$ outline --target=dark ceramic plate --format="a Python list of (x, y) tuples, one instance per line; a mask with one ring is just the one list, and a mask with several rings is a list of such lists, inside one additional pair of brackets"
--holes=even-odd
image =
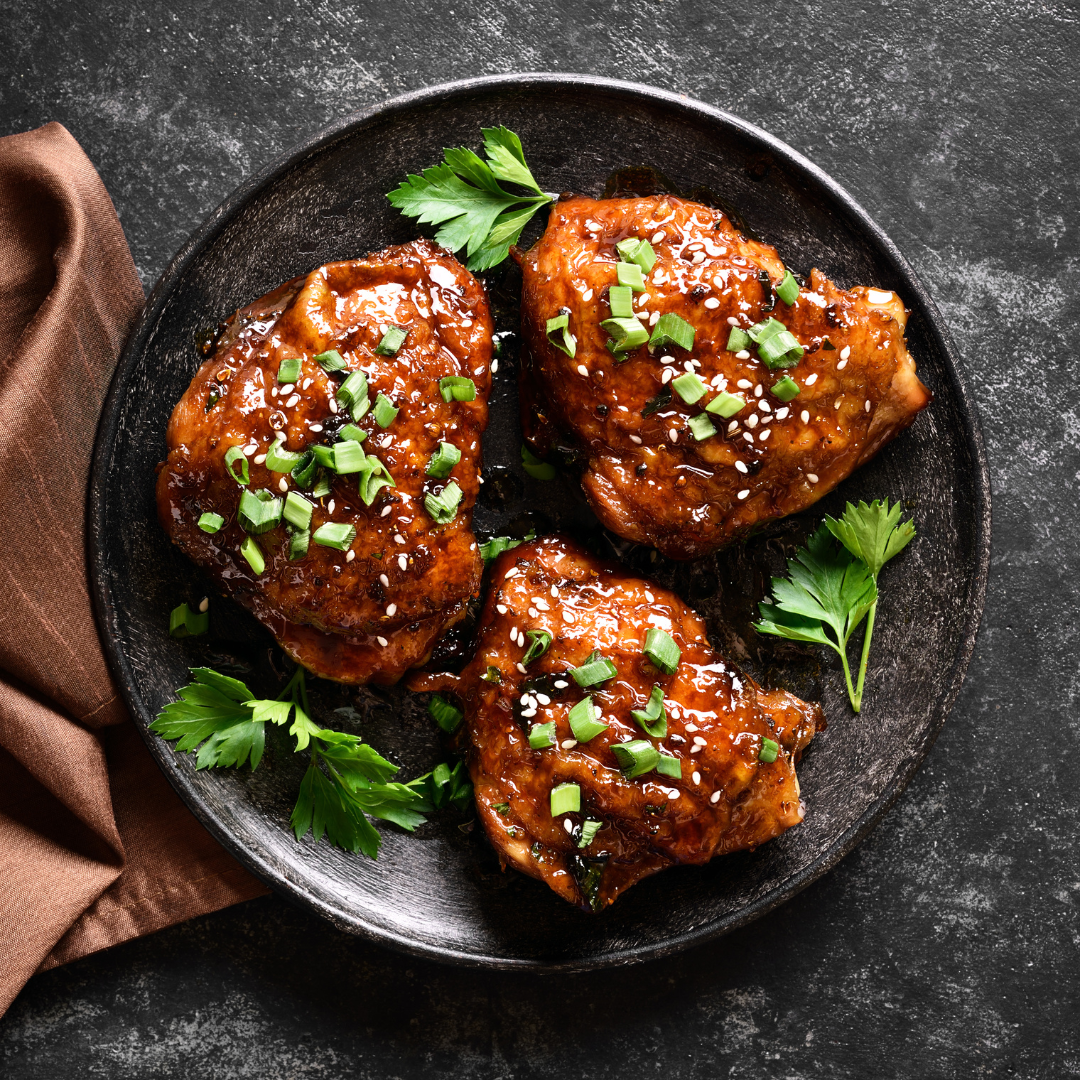
[[(279, 893), (314, 909), (342, 928), (416, 954), (467, 964), (572, 970), (635, 961), (684, 948), (742, 925), (788, 898), (831, 868), (869, 832), (897, 797), (927, 752), (960, 688), (982, 610), (989, 550), (989, 491), (985, 456), (970, 395), (939, 313), (899, 252), (849, 195), (803, 157), (753, 126), (700, 103), (650, 88), (578, 76), (530, 75), (477, 80), (415, 93), (354, 115), (325, 130), (234, 193), (176, 256), (157, 285), (122, 357), (101, 422), (91, 486), (89, 559), (101, 632), (116, 678), (152, 752), (184, 801), (225, 847)], [(404, 175), (440, 160), (443, 146), (479, 146), (481, 126), (503, 124), (521, 134), (530, 165), (544, 187), (600, 195), (616, 168), (655, 166), (677, 190), (714, 192), (801, 273), (817, 266), (842, 285), (871, 284), (898, 291), (912, 310), (907, 340), (936, 401), (911, 428), (813, 511), (710, 561), (679, 565), (616, 541), (600, 530), (571, 477), (540, 485), (520, 471), (513, 336), (495, 381), (477, 533), (566, 530), (674, 588), (708, 618), (714, 642), (756, 677), (823, 701), (829, 721), (799, 768), (808, 814), (804, 824), (758, 850), (654, 876), (598, 917), (579, 913), (532, 879), (501, 870), (469, 814), (442, 813), (412, 837), (389, 825), (378, 862), (292, 837), (287, 823), (303, 766), (274, 738), (258, 772), (195, 771), (194, 760), (147, 733), (146, 726), (198, 662), (229, 668), (265, 693), (279, 686), (281, 656), (260, 626), (216, 593), (167, 540), (157, 523), (152, 489), (170, 412), (200, 363), (195, 336), (283, 281), (328, 261), (352, 258), (414, 237), (417, 229), (391, 209), (384, 196)], [(885, 571), (864, 714), (850, 713), (838, 668), (818, 652), (758, 638), (748, 624), (769, 577), (824, 512), (838, 513), (845, 499), (902, 498), (920, 530), (917, 541)], [(329, 722), (357, 732), (403, 766), (403, 779), (430, 768), (444, 753), (421, 703), (403, 690), (372, 691), (317, 684), (317, 710)], [(213, 595), (211, 635), (177, 642), (166, 631), (171, 607)], [(500, 331), (516, 331), (517, 270), (507, 266), (489, 277)]]

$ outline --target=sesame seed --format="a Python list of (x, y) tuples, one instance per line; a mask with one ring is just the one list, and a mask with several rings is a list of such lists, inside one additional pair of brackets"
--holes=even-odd
[(675, 358), (670, 355), (663, 355), (660, 359), (660, 363), (667, 365), (675, 363)]
[(834, 410), (838, 410), (844, 398), (840, 396), (835, 399), (834, 404)]
[(391, 513), (392, 507), (391, 505), (386, 505), (380, 513), (380, 517), (387, 517)]
[(741, 473), (746, 474), (748, 473), (748, 468), (745, 463), (741, 460), (736, 460), (735, 464), (735, 468)]
[(291, 408), (298, 404), (300, 400), (300, 396), (294, 393), (293, 395), (289, 397), (285, 403), (285, 407)]
[(387, 647), (388, 643), (387, 639), (381, 636), (377, 636), (377, 640), (378, 644), (382, 647)]
[(406, 542), (404, 537), (399, 533), (395, 533), (394, 538), (395, 542), (399, 544), (403, 544)]
[(498, 369), (498, 357), (492, 359), (490, 366), (491, 374), (497, 373)]
[(670, 801), (675, 801), (680, 797), (680, 793), (678, 789), (674, 788), (669, 789), (667, 794)]
[(719, 299), (714, 297), (709, 297), (704, 302), (704, 306), (710, 310), (718, 308), (720, 305)]
[(728, 317), (727, 321), (730, 326), (738, 326), (739, 322), (737, 317), (732, 316)]
[(810, 483), (815, 484), (819, 483), (819, 478), (817, 474), (811, 473), (807, 473), (807, 479)]
[(289, 489), (288, 483), (284, 477), (279, 478), (278, 486), (279, 490), (284, 493), (287, 493)]
[(533, 600), (534, 605), (538, 610), (546, 612), (550, 610), (548, 603), (543, 599), (534, 597)]
[[(758, 438), (758, 442), (764, 442), (768, 439), (771, 434), (771, 430), (765, 429), (759, 433)], [(768, 418), (766, 418), (767, 423)]]
[(700, 729), (698, 727), (695, 723), (687, 723), (685, 726), (685, 730), (689, 732), (694, 732)]
[(657, 244), (665, 238), (665, 234), (662, 230), (654, 233), (651, 239), (651, 244)]
[(732, 420), (728, 425), (727, 431), (730, 433), (734, 432), (738, 427), (738, 421)]
[(697, 754), (701, 752), (703, 748), (701, 744), (696, 744), (691, 747), (689, 751), (691, 755)]
[(695, 785), (700, 784), (701, 778), (700, 772), (695, 770), (692, 775), (692, 780)]
[(813, 373), (805, 378), (804, 383), (805, 386), (810, 386), (814, 384), (817, 380), (817, 373)]
[(748, 497), (750, 493), (750, 489), (743, 489), (737, 493), (737, 498), (740, 500), (744, 500)]
[(750, 354), (748, 350), (743, 349), (736, 352), (736, 358), (742, 360), (746, 360), (750, 358)]
[(397, 611), (397, 604), (392, 603), (387, 606), (386, 611), (387, 616), (393, 616)]
[(588, 375), (588, 370), (584, 364), (578, 364), (577, 367), (577, 372), (581, 375), (587, 377)]
[(629, 437), (630, 441), (636, 445), (642, 445), (642, 440), (639, 436), (631, 434)]
[(288, 395), (292, 393), (294, 389), (294, 384), (287, 384), (279, 388), (278, 392), (283, 395)]
[(703, 736), (698, 735), (694, 737), (693, 742), (696, 745), (703, 747), (707, 745), (707, 741)]
[(399, 567), (402, 571), (406, 570), (408, 565), (408, 561), (407, 557), (403, 554), (398, 556), (398, 563)]
[(556, 689), (564, 689), (568, 687), (568, 682), (564, 680), (556, 680), (553, 684)]
[(258, 448), (257, 444), (251, 443), (243, 449), (244, 456), (251, 457), (255, 453)]
[(497, 604), (496, 607), (497, 612), (501, 615), (507, 614), (508, 608), (503, 604)]
[(694, 373), (694, 364), (693, 360), (688, 360), (684, 362), (684, 370), (688, 373)]
[(537, 711), (535, 708), (530, 708), (522, 710), (522, 716), (525, 718), (531, 718), (535, 716)]
[(766, 413), (770, 413), (772, 410), (771, 406), (766, 399), (762, 398), (758, 402), (757, 406), (760, 411)]
[(754, 443), (754, 435), (747, 431), (743, 431), (743, 438), (750, 443)]
[(560, 594), (557, 586), (553, 584), (550, 588), (550, 594), (553, 598), (557, 598)]
[(318, 433), (323, 431), (323, 425), (318, 423), (309, 425), (309, 431)]
[(571, 749), (577, 745), (577, 740), (573, 739), (563, 740), (560, 744), (561, 748), (566, 749)]
[(754, 384), (749, 380), (745, 379), (741, 379), (737, 381), (736, 386), (741, 389), (748, 389)]
[(199, 605), (198, 609), (200, 613), (205, 613), (208, 609), (209, 605), (209, 601), (208, 597), (204, 597), (201, 601)]
[(594, 291), (591, 287), (582, 294), (582, 300), (586, 302), (590, 301), (593, 297)]
[(711, 795), (709, 800), (711, 804), (716, 804), (719, 800), (721, 796), (721, 791), (717, 790)]
[(654, 603), (654, 597), (652, 593), (647, 589), (644, 592), (646, 599), (649, 603)]
[(308, 389), (312, 383), (313, 380), (310, 377), (305, 379), (301, 385), (301, 388), (304, 390)]
[(701, 362), (696, 359), (691, 359), (689, 362), (694, 368), (699, 369), (701, 368)]
[(759, 383), (754, 387), (754, 392), (755, 396), (761, 398), (763, 391), (763, 385)]
[(636, 302), (639, 307), (643, 308), (651, 297), (649, 293), (645, 292), (640, 294)]
[(759, 421), (759, 417), (755, 414), (750, 414), (752, 415), (748, 416), (745, 422), (747, 427), (752, 429), (752, 428), (756, 427)]
[(274, 398), (278, 398), (280, 391), (276, 386), (271, 389), (271, 396)]
[(658, 321), (660, 317), (660, 311), (653, 311), (649, 317), (649, 325), (654, 326)]
[(778, 420), (783, 420), (788, 416), (790, 409), (786, 406), (780, 408), (776, 411), (775, 415)]
[(801, 420), (804, 424), (809, 422), (810, 416), (808, 410), (803, 410), (800, 415)]
[(848, 360), (840, 360), (837, 365), (837, 370), (843, 370), (847, 365)]
[(538, 617), (538, 613), (535, 607), (528, 607), (528, 613), (530, 618), (535, 619)]
[(518, 662), (515, 665), (520, 674), (526, 674), (526, 668), (522, 663)]
[(568, 624), (572, 624), (575, 620), (575, 616), (569, 610), (564, 610), (562, 613), (562, 618), (564, 622)]
[(675, 443), (678, 441), (678, 430), (673, 428), (668, 430), (668, 437), (670, 442)]
[(254, 464), (262, 464), (265, 462), (267, 455), (265, 453), (256, 455), (252, 460)]
[(564, 819), (564, 825), (565, 829), (568, 833), (572, 833), (574, 828), (572, 820), (568, 817)]
[(330, 397), (328, 402), (328, 406), (331, 413), (336, 415), (338, 412), (338, 406), (336, 401), (334, 397)]
[(535, 698), (539, 704), (545, 706), (550, 705), (551, 701), (550, 697), (541, 693), (535, 694)]
[(869, 412), (871, 408), (871, 403), (869, 399), (868, 398), (865, 402), (865, 412)]
[(329, 514), (333, 514), (336, 506), (336, 500), (332, 499), (328, 502), (327, 510)]
[(851, 350), (849, 346), (844, 346), (840, 353), (840, 359), (845, 361), (849, 358)]
[(661, 382), (665, 385), (673, 379), (674, 369), (668, 367), (663, 369), (661, 376)]

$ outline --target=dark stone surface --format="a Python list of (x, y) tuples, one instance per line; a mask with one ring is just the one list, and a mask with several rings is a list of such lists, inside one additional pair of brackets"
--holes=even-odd
[(238, 182), (319, 124), (408, 88), (478, 73), (533, 69), (580, 70), (638, 79), (699, 97), (759, 124), (807, 154), (859, 198), (915, 265), (948, 318), (978, 395), (995, 491), (995, 544), (988, 605), (965, 690), (926, 764), (885, 822), (838, 869), (775, 913), (721, 941), (670, 961), (590, 976), (545, 977), (481, 974), (411, 962), (345, 936), (275, 900), (258, 900), (35, 978), (0, 1023), (0, 1070), (6, 1078), (500, 1076), (1058, 1077), (1080, 1074), (1080, 862), (1076, 848), (1078, 801), (1076, 481), (1080, 474), (1076, 339), (1080, 328), (1080, 249), (1076, 221), (1080, 151), (1073, 58), (1080, 44), (1075, 6), (1063, 3), (771, 5), (675, 2), (450, 5), (218, 3), (0, 5), (0, 135), (60, 119), (82, 143), (112, 192), (144, 281), (150, 285), (184, 237)]

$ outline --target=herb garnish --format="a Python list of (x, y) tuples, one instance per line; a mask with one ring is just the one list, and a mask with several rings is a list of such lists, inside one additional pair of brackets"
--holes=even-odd
[[(905, 548), (915, 535), (913, 521), (900, 522), (901, 508), (899, 501), (890, 507), (888, 499), (854, 505), (849, 502), (839, 521), (827, 516), (806, 544), (787, 565), (790, 579), (772, 578), (773, 604), (760, 603), (761, 621), (753, 625), (758, 631), (794, 640), (827, 645), (839, 654), (853, 711), (860, 712), (878, 599), (877, 578), (884, 564)], [(854, 687), (847, 657), (847, 642), (863, 619), (867, 617), (857, 681)]]

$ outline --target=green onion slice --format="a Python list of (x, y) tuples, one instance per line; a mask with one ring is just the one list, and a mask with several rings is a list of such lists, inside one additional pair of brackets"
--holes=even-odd
[(356, 414), (367, 400), (369, 395), (367, 376), (364, 371), (352, 371), (337, 389), (336, 399), (339, 406), (350, 410), (355, 420), (360, 418)]
[(446, 478), (454, 467), (461, 460), (461, 452), (454, 444), (440, 441), (437, 452), (430, 458), (426, 471), (426, 475), (442, 479)]
[(455, 731), (462, 721), (464, 716), (463, 711), (458, 707), (440, 694), (434, 694), (428, 706), (428, 711), (442, 730), (448, 733)]
[(198, 520), (198, 527), (203, 531), (209, 534), (216, 534), (224, 526), (225, 520), (221, 515), (214, 512), (204, 512)]
[(645, 285), (642, 268), (635, 263), (620, 262), (616, 264), (617, 280), (619, 285), (629, 287), (635, 292), (645, 292)]
[(649, 340), (648, 331), (639, 320), (635, 318), (613, 318), (605, 320), (600, 323), (601, 328), (608, 332), (612, 339), (612, 352), (627, 352), (643, 345)]
[[(225, 467), (234, 480), (241, 486), (249, 484), (249, 465), (241, 446), (232, 446), (226, 452), (224, 456)], [(239, 476), (235, 471), (234, 465), (239, 460), (241, 467)]]
[(291, 532), (289, 543), (288, 560), (294, 561), (303, 557), (307, 554), (311, 538), (311, 532), (308, 527), (300, 531)]
[(391, 400), (381, 393), (377, 397), (373, 411), (373, 416), (376, 422), (380, 427), (385, 428), (389, 426), (397, 416), (400, 410), (394, 406)]
[(502, 671), (496, 666), (492, 665), (488, 665), (485, 674), (480, 678), (484, 681), (496, 684), (501, 684), (502, 680)]
[(667, 386), (656, 395), (648, 401), (641, 411), (641, 415), (644, 419), (653, 414), (671, 402), (672, 398), (671, 386)]
[(528, 740), (531, 748), (538, 750), (554, 747), (556, 739), (556, 725), (554, 721), (547, 723), (533, 725), (529, 733)]
[(434, 521), (439, 524), (448, 524), (455, 518), (463, 494), (456, 482), (451, 480), (438, 495), (432, 494), (425, 496), (424, 504), (427, 511)]
[(775, 287), (775, 291), (780, 300), (789, 305), (793, 304), (797, 300), (799, 293), (799, 288), (798, 283), (795, 278), (789, 270), (785, 270), (784, 276), (780, 284)]
[(781, 369), (796, 366), (804, 354), (804, 350), (794, 336), (786, 329), (758, 343), (758, 356), (772, 370)]
[(763, 763), (768, 764), (775, 762), (779, 753), (779, 745), (777, 741), (769, 738), (763, 738), (759, 752), (759, 761)]
[(361, 499), (367, 506), (371, 506), (381, 490), (396, 487), (396, 483), (383, 462), (374, 455), (368, 454), (364, 466), (359, 472), (358, 489)]
[(693, 404), (706, 394), (706, 387), (700, 377), (695, 373), (688, 372), (672, 380), (671, 386), (687, 404)]
[(569, 311), (563, 310), (557, 315), (547, 320), (546, 327), (546, 335), (550, 344), (570, 357), (574, 357), (576, 353), (576, 339), (569, 330)]
[(346, 474), (360, 472), (366, 468), (367, 456), (360, 443), (350, 440), (343, 440), (334, 444), (331, 450), (331, 456), (330, 467), (339, 474)]
[(381, 339), (375, 350), (376, 354), (387, 356), (395, 356), (406, 340), (408, 331), (404, 328), (394, 325), (389, 325), (385, 329)]
[(313, 452), (317, 464), (322, 467), (333, 469), (335, 456), (333, 447), (325, 446), (320, 444), (313, 447)]
[(262, 551), (254, 537), (248, 535), (240, 546), (240, 552), (256, 575), (261, 575), (265, 569), (265, 558)]
[(293, 480), (300, 487), (304, 489), (310, 488), (317, 466), (314, 450), (307, 450), (299, 455), (297, 462), (291, 472)]
[(238, 522), (246, 533), (257, 535), (267, 532), (280, 525), (283, 511), (283, 500), (275, 497), (269, 492), (264, 490), (254, 491), (247, 489), (241, 494), (237, 517)]
[(612, 317), (619, 318), (633, 318), (633, 290), (628, 286), (610, 286), (608, 294), (608, 300)]
[(543, 461), (534, 454), (529, 447), (523, 444), (521, 448), (522, 465), (527, 474), (535, 479), (543, 481), (549, 481), (554, 479), (556, 475), (556, 469), (550, 464)]
[(320, 471), (313, 488), (310, 492), (313, 498), (320, 498), (330, 494), (331, 488), (329, 477), (326, 473)]
[(352, 423), (343, 425), (338, 434), (338, 439), (362, 443), (367, 438), (367, 432)]
[(611, 660), (601, 655), (598, 649), (590, 654), (583, 665), (571, 669), (569, 673), (580, 687), (587, 687), (601, 683), (617, 675), (617, 669)]
[(277, 381), (281, 384), (293, 384), (297, 382), (300, 376), (302, 369), (302, 361), (298, 358), (285, 358), (280, 362), (277, 374)]
[(595, 718), (595, 712), (591, 696), (587, 696), (572, 707), (568, 715), (568, 720), (570, 728), (578, 742), (585, 743), (608, 729), (608, 725)]
[(612, 743), (611, 748), (622, 771), (625, 778), (633, 779), (655, 768), (660, 758), (659, 752), (649, 740), (639, 739), (623, 743)]
[(326, 522), (312, 533), (312, 539), (316, 544), (344, 551), (350, 547), (356, 536), (356, 529), (352, 524), (344, 523)]
[(746, 402), (743, 397), (722, 391), (705, 406), (706, 411), (726, 419), (731, 418), (745, 407)]
[(294, 491), (290, 491), (286, 497), (283, 512), (284, 519), (299, 530), (307, 530), (310, 525), (314, 504), (301, 495)]
[(727, 351), (737, 352), (749, 349), (753, 342), (748, 333), (744, 330), (737, 327), (732, 327), (731, 329), (726, 347)]
[(649, 700), (644, 710), (631, 710), (631, 716), (638, 725), (649, 735), (654, 738), (664, 738), (667, 733), (667, 721), (663, 688), (658, 684), (654, 684)]
[(480, 552), (485, 564), (489, 563), (504, 551), (515, 548), (525, 541), (535, 538), (535, 533), (531, 532), (521, 539), (517, 539), (509, 537), (494, 537), (480, 545)]
[(675, 313), (665, 313), (660, 317), (649, 340), (650, 347), (664, 347), (672, 345), (688, 350), (692, 348), (695, 335), (695, 331), (692, 325)]
[(346, 367), (345, 361), (337, 350), (330, 350), (317, 355), (313, 358), (327, 373), (342, 370)]
[(170, 636), (178, 638), (200, 635), (206, 633), (209, 627), (209, 612), (192, 611), (186, 601), (173, 609), (170, 614), (169, 630)]
[(780, 380), (771, 386), (770, 392), (781, 401), (789, 402), (795, 398), (800, 392), (800, 385), (787, 375), (784, 375)]
[(717, 429), (709, 417), (704, 413), (693, 416), (689, 419), (688, 425), (692, 433), (697, 441), (702, 441), (713, 436), (717, 433)]
[(593, 819), (589, 819), (583, 822), (581, 836), (577, 845), (579, 849), (585, 848), (591, 844), (602, 825), (602, 822)]
[(443, 400), (448, 403), (455, 401), (473, 401), (476, 397), (476, 388), (472, 379), (460, 376), (446, 376), (439, 379), (439, 388)]
[(681, 657), (681, 651), (670, 635), (665, 631), (659, 628), (653, 627), (647, 633), (643, 652), (658, 669), (667, 674), (674, 674)]
[(649, 241), (630, 236), (615, 245), (620, 258), (625, 261), (635, 263), (646, 273), (650, 272), (658, 259)]
[(267, 450), (265, 462), (268, 470), (279, 473), (291, 473), (299, 461), (302, 454), (283, 450), (284, 438), (279, 436)]
[(661, 752), (655, 768), (657, 772), (663, 775), (674, 778), (682, 778), (681, 758)]
[(526, 667), (530, 663), (544, 654), (550, 645), (553, 636), (545, 630), (530, 630), (525, 634), (529, 639), (529, 644), (526, 651), (521, 660), (522, 665)]
[(552, 788), (550, 795), (550, 806), (552, 818), (568, 813), (580, 811), (580, 786), (574, 783), (564, 783)]

